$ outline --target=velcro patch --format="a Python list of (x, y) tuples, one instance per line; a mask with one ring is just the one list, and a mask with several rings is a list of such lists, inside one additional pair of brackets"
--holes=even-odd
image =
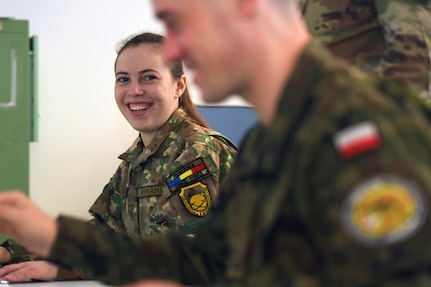
[(365, 152), (371, 151), (377, 149), (381, 144), (381, 140), (379, 132), (377, 127), (375, 123), (370, 121), (365, 121), (367, 122), (358, 123), (348, 127), (338, 132), (334, 136), (333, 141), (336, 149), (340, 157), (344, 159), (349, 159), (354, 157)]
[(380, 175), (367, 180), (354, 187), (349, 193), (341, 209), (341, 221), (347, 235), (356, 242), (364, 246), (374, 248), (384, 248), (407, 240), (419, 231), (423, 225), (426, 219), (428, 211), (428, 206), (426, 201), (422, 194), (416, 185), (406, 180), (394, 175)]
[[(152, 186), (138, 187), (137, 190), (137, 196), (140, 197), (158, 196), (162, 195), (166, 187), (165, 185), (154, 185)], [(119, 188), (118, 192), (121, 196), (125, 197), (128, 193), (128, 191), (130, 188), (123, 185), (122, 184)]]
[(212, 205), (212, 201), (207, 185), (200, 182), (198, 182), (191, 185), (187, 186), (181, 188), (179, 195), (185, 207), (192, 215), (199, 216), (205, 216), (209, 211)]
[(179, 191), (183, 187), (187, 186), (209, 175), (209, 172), (204, 162), (201, 158), (199, 158), (187, 164), (182, 167), (174, 172), (166, 181), (169, 189), (172, 193)]
[(137, 189), (137, 193), (138, 197), (160, 196), (161, 196), (166, 189), (165, 185), (155, 185), (153, 186), (140, 187)]

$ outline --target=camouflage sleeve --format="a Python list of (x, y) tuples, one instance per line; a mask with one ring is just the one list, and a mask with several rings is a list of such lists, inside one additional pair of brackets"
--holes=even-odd
[(431, 6), (430, 1), (394, 0), (353, 1), (347, 0), (300, 0), (303, 17), (313, 37), (327, 46), (335, 56), (343, 58), (363, 69), (372, 72), (381, 77), (391, 78), (406, 83), (412, 87), (417, 88), (423, 97), (431, 102)]
[[(187, 145), (170, 164), (170, 176), (167, 178), (166, 183), (169, 190), (169, 204), (165, 204), (159, 212), (152, 211), (153, 218), (163, 218), (167, 223), (161, 226), (158, 220), (150, 220), (147, 225), (145, 233), (150, 235), (167, 233), (169, 229), (180, 230), (190, 235), (195, 233), (198, 226), (211, 209), (218, 195), (220, 184), (226, 177), (230, 170), (237, 152), (236, 146), (224, 137), (218, 134), (209, 136), (205, 134), (193, 134), (187, 140)], [(198, 172), (192, 174), (186, 178), (182, 178), (184, 174), (188, 174), (200, 168), (202, 169)]]
[(11, 254), (11, 259), (6, 263), (4, 265), (12, 264), (26, 261), (30, 261), (37, 260), (38, 256), (29, 252), (25, 248), (18, 244), (15, 240), (11, 239), (8, 239), (2, 243), (0, 247), (6, 248)]
[(196, 134), (192, 135), (187, 139), (188, 145), (175, 160), (172, 167), (178, 167), (192, 161), (197, 158), (203, 158), (210, 174), (217, 182), (221, 182), (228, 174), (233, 164), (235, 158), (238, 151), (236, 146), (225, 137), (220, 134), (214, 132), (209, 135)]
[(121, 206), (121, 199), (118, 199), (119, 204), (115, 200), (116, 197), (115, 190), (120, 190), (120, 184), (122, 173), (125, 172), (125, 163), (126, 162), (122, 161), (115, 173), (108, 183), (104, 188), (102, 192), (90, 208), (89, 212), (93, 217), (93, 222), (100, 224), (117, 232), (126, 233), (125, 227), (123, 223), (122, 217)]
[[(222, 217), (216, 220), (210, 215), (205, 218), (206, 222), (199, 227), (199, 236), (191, 238), (179, 232), (169, 232), (167, 236), (154, 236), (144, 239), (138, 239), (121, 235), (100, 226), (94, 226), (72, 218), (60, 216), (58, 220), (59, 224), (59, 231), (57, 239), (52, 249), (49, 257), (51, 261), (81, 268), (87, 271), (95, 279), (110, 285), (124, 284), (147, 278), (160, 278), (176, 280), (185, 284), (201, 284), (218, 283), (224, 272), (227, 255), (226, 241), (223, 227), (226, 219)], [(218, 213), (216, 209), (212, 214)]]
[(219, 164), (220, 175), (219, 179), (220, 183), (224, 181), (229, 173), (231, 169), (238, 152), (238, 148), (229, 139), (224, 136), (220, 134), (213, 134), (212, 136), (214, 139), (215, 148), (218, 152)]
[(76, 280), (90, 280), (92, 279), (87, 273), (80, 269), (74, 268), (68, 268), (63, 266), (59, 266), (58, 268), (57, 275), (55, 280), (57, 281)]
[(421, 95), (431, 101), (430, 87), (431, 83), (431, 7), (430, 1), (392, 0), (376, 0), (375, 3), (378, 13), (379, 22), (382, 27), (383, 33), (387, 48), (382, 57), (379, 71), (382, 76), (389, 77), (406, 82), (412, 86), (417, 87), (422, 93)]
[[(431, 256), (427, 249), (431, 235), (431, 225), (429, 209), (431, 182), (430, 174), (431, 140), (428, 121), (424, 120), (422, 111), (412, 107), (410, 100), (397, 97), (392, 100), (383, 100), (376, 95), (349, 94), (349, 89), (344, 89), (344, 97), (337, 97), (337, 102), (323, 102), (321, 107), (329, 105), (334, 113), (323, 115), (316, 111), (298, 138), (307, 139), (297, 142), (297, 150), (302, 150), (291, 177), (303, 178), (306, 174), (307, 181), (298, 180), (293, 188), (294, 192), (278, 206), (272, 206), (281, 212), (288, 209), (298, 227), (289, 229), (288, 237), (283, 241), (274, 241), (277, 262), (284, 262), (295, 273), (316, 284), (311, 286), (333, 286), (337, 285), (364, 286), (426, 286), (419, 282), (430, 282), (431, 277), (423, 266), (429, 266)], [(400, 88), (401, 93), (409, 94), (406, 89)], [(319, 87), (323, 90), (334, 90)]]
[[(87, 273), (81, 269), (77, 268), (71, 268), (60, 265), (57, 270), (57, 275), (55, 280), (57, 281), (74, 280), (92, 280), (91, 276)], [(96, 224), (94, 217), (93, 219), (89, 220), (88, 223), (93, 225)]]
[[(307, 196), (308, 203), (303, 200), (296, 202), (309, 211), (305, 222), (315, 220), (316, 224), (309, 231), (320, 235), (316, 243), (318, 250), (327, 252), (340, 260), (337, 264), (327, 264), (322, 272), (339, 274), (339, 279), (346, 282), (355, 278), (357, 285), (378, 286), (382, 282), (386, 282), (387, 286), (405, 286), (420, 285), (419, 281), (431, 279), (428, 273), (420, 271), (421, 262), (429, 262), (429, 254), (418, 255), (424, 251), (431, 237), (431, 229), (429, 217), (429, 208), (431, 184), (429, 160), (431, 156), (429, 148), (431, 141), (428, 123), (420, 119), (414, 111), (403, 114), (399, 109), (390, 110), (385, 107), (376, 111), (376, 117), (356, 119), (348, 127), (341, 129), (332, 137), (336, 143), (332, 146), (316, 147), (316, 156), (313, 160), (314, 165), (310, 170), (310, 183)], [(349, 143), (343, 142), (343, 137), (348, 136), (350, 132), (360, 132), (368, 130), (378, 146), (373, 150), (373, 143), (368, 150), (364, 147), (349, 151)], [(403, 110), (409, 110), (403, 103), (396, 103), (401, 105)], [(321, 163), (318, 168), (314, 162)]]

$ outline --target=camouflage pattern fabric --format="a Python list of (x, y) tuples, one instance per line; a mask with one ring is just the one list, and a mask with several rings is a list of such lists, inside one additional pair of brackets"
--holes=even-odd
[(425, 103), (403, 84), (373, 79), (359, 69), (333, 57), (319, 45), (311, 43), (298, 60), (297, 66), (284, 89), (272, 126), (268, 129), (258, 125), (251, 130), (243, 141), (230, 175), (221, 187), (217, 203), (211, 213), (199, 227), (195, 237), (188, 237), (176, 232), (140, 240), (115, 234), (66, 216), (58, 217), (59, 233), (50, 253), (50, 260), (78, 266), (87, 270), (97, 279), (111, 285), (119, 285), (145, 278), (168, 278), (192, 285), (218, 284), (222, 286), (320, 287), (333, 286), (371, 286), (376, 287), (431, 286), (431, 252), (428, 247), (431, 240), (431, 215), (429, 211), (431, 195), (431, 135), (430, 131), (431, 111)]
[[(219, 133), (194, 124), (187, 119), (183, 110), (179, 109), (171, 117), (158, 131), (150, 144), (146, 148), (139, 136), (130, 149), (119, 157), (122, 161), (118, 169), (99, 197), (89, 210), (97, 222), (117, 232), (130, 235), (144, 237), (165, 232), (170, 229), (175, 229), (191, 234), (195, 232), (196, 225), (210, 209), (219, 189), (220, 182), (224, 180), (230, 170), (237, 152), (235, 145)], [(202, 166), (203, 170), (181, 179), (177, 178), (191, 170), (196, 166)], [(192, 200), (199, 200), (198, 205)]]
[[(197, 225), (209, 211), (218, 193), (220, 182), (225, 179), (230, 170), (237, 152), (236, 146), (228, 139), (216, 131), (202, 127), (191, 122), (187, 118), (183, 110), (179, 108), (159, 130), (148, 147), (145, 147), (139, 136), (127, 152), (118, 157), (123, 160), (116, 172), (104, 189), (102, 193), (89, 210), (93, 217), (92, 223), (100, 224), (117, 232), (132, 236), (145, 237), (160, 233), (164, 233), (170, 229), (180, 230), (190, 235), (194, 233)], [(36, 256), (28, 252), (12, 240), (7, 240), (4, 245), (11, 251), (12, 259), (8, 264), (31, 260), (35, 260)], [(91, 278), (80, 269), (59, 268), (56, 280), (86, 279)], [(168, 183), (175, 179), (175, 174), (183, 174), (198, 165), (205, 167), (198, 173), (194, 173), (168, 188)]]
[(300, 0), (303, 12), (303, 16), (313, 36), (318, 40), (322, 42), (337, 56), (343, 58), (356, 65), (381, 77), (386, 77), (404, 82), (418, 90), (421, 96), (431, 101), (431, 12), (431, 2), (427, 0), (422, 1), (414, 0)]
[[(197, 225), (209, 211), (218, 193), (220, 182), (225, 179), (231, 168), (237, 152), (237, 147), (221, 134), (213, 130), (204, 128), (193, 123), (188, 120), (183, 110), (179, 108), (159, 130), (148, 147), (145, 147), (139, 136), (130, 148), (119, 157), (122, 161), (116, 172), (90, 209), (90, 213), (93, 217), (92, 222), (103, 226), (118, 233), (136, 237), (146, 237), (164, 233), (171, 229), (180, 230), (192, 237)], [(89, 275), (82, 270), (59, 267), (56, 280), (62, 280), (91, 279)], [(169, 183), (179, 176), (202, 164), (207, 167), (201, 171), (185, 178), (169, 188)], [(193, 199), (197, 200), (198, 205), (194, 205)]]
[(7, 249), (10, 253), (11, 254), (11, 258), (7, 264), (20, 263), (18, 262), (38, 260), (38, 256), (29, 252), (23, 247), (16, 242), (15, 240), (11, 239), (6, 239), (0, 246)]

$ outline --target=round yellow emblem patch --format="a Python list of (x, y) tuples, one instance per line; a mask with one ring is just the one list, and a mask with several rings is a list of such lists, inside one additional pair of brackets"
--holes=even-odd
[(419, 230), (425, 221), (427, 210), (427, 206), (423, 197), (417, 186), (412, 183), (398, 177), (386, 175), (372, 178), (356, 186), (349, 194), (342, 207), (342, 220), (344, 228), (350, 238), (363, 245), (376, 248), (385, 247), (401, 242), (409, 238)]
[(209, 211), (212, 205), (212, 200), (207, 186), (200, 182), (198, 182), (182, 188), (179, 195), (186, 209), (192, 214), (196, 216), (205, 216)]

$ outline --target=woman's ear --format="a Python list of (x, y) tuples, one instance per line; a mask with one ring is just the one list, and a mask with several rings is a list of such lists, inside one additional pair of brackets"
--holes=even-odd
[(185, 90), (187, 86), (187, 81), (185, 75), (182, 75), (180, 79), (176, 82), (175, 93), (177, 98), (181, 97)]

